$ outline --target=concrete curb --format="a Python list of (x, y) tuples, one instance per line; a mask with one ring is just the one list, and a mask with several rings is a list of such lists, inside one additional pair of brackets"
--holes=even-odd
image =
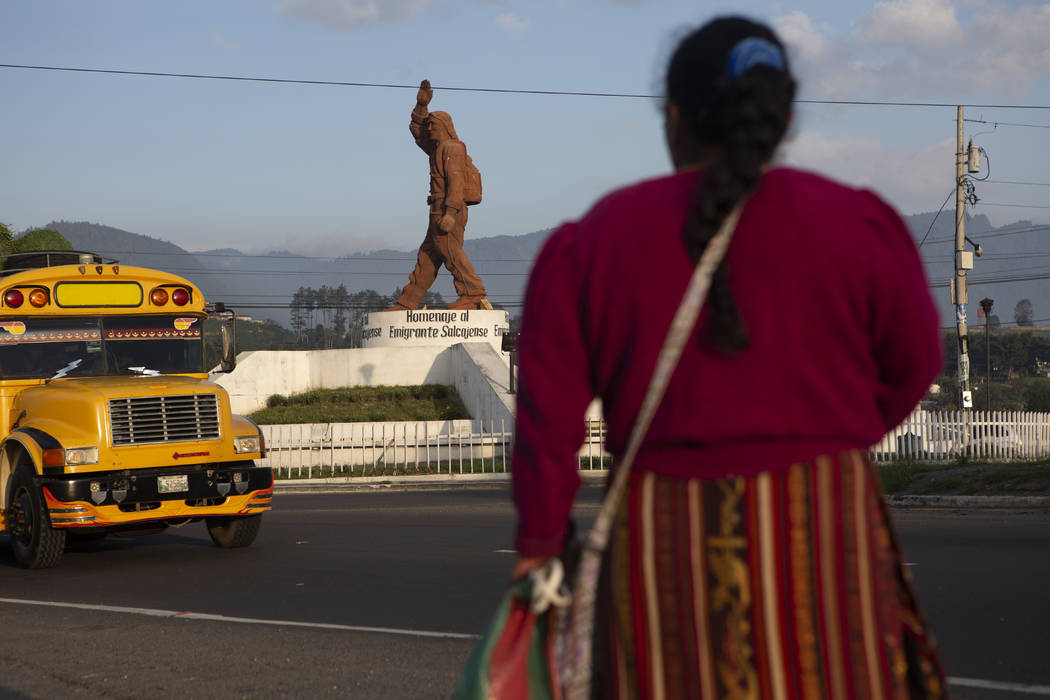
[(1050, 508), (1050, 496), (973, 496), (951, 495), (891, 495), (886, 497), (891, 507), (904, 508)]
[[(440, 488), (485, 484), (510, 484), (510, 473), (459, 473), (434, 475), (400, 475), (357, 477), (337, 477), (306, 479), (279, 479), (274, 482), (276, 492), (314, 491), (319, 489), (334, 490), (372, 489), (388, 487), (417, 487)], [(579, 473), (585, 484), (599, 483), (605, 481), (609, 470), (594, 470)]]
[[(389, 488), (450, 488), (477, 485), (510, 484), (510, 473), (453, 474), (435, 475), (403, 475), (276, 480), (275, 489), (278, 493), (336, 492), (368, 489), (373, 490)], [(1050, 508), (1050, 496), (974, 496), (952, 495), (891, 495), (886, 497), (890, 506), (896, 508)], [(606, 478), (609, 470), (594, 470), (579, 473), (586, 485), (601, 484)]]

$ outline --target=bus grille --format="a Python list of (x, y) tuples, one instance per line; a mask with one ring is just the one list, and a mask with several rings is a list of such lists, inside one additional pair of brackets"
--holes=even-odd
[(206, 440), (220, 438), (217, 397), (213, 394), (182, 395), (109, 399), (109, 407), (112, 430), (112, 442), (113, 446)]

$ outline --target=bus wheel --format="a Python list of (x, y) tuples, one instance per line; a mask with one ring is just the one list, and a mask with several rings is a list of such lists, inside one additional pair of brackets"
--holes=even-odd
[(24, 463), (16, 466), (13, 474), (7, 511), (6, 526), (10, 534), (11, 545), (15, 559), (22, 567), (31, 569), (54, 567), (61, 558), (65, 543), (65, 531), (52, 528), (40, 489), (35, 485), (29, 469)]
[(210, 517), (205, 519), (209, 533), (214, 543), (221, 548), (235, 548), (248, 546), (253, 543), (259, 531), (261, 524), (261, 515), (253, 515), (249, 516), (225, 517)]

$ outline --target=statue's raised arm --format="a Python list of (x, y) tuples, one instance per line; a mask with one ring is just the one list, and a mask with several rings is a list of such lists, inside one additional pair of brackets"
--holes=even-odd
[(429, 116), (428, 106), (433, 96), (433, 90), (428, 79), (423, 79), (417, 92), (416, 104), (411, 113), (410, 130), (417, 145), (430, 156), (436, 146), (436, 142), (431, 138), (425, 126)]

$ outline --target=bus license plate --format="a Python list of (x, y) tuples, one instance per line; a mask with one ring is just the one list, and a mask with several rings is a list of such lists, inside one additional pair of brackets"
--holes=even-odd
[(164, 476), (157, 476), (157, 487), (158, 493), (171, 493), (188, 491), (188, 476), (184, 474), (180, 475)]

